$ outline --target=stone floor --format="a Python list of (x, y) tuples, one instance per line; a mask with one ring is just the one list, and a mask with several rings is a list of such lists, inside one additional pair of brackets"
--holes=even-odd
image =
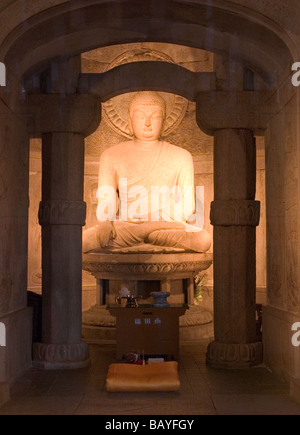
[(287, 385), (263, 366), (243, 371), (236, 371), (214, 370), (205, 366), (205, 354), (206, 344), (195, 346), (183, 346), (181, 352), (180, 368), (181, 390), (177, 393), (141, 393), (137, 394), (109, 393), (105, 392), (105, 381), (108, 365), (114, 361), (114, 348), (110, 346), (90, 346), (92, 363), (90, 368), (78, 371), (68, 372), (57, 371), (49, 372), (32, 369), (16, 382), (12, 389), (11, 394), (12, 399), (0, 409), (0, 415), (157, 415), (238, 415), (255, 414), (276, 415), (280, 414), (289, 415), (300, 415), (300, 407), (289, 398)]

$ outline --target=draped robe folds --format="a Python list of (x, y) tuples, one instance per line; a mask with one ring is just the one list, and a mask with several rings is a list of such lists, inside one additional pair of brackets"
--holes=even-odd
[[(152, 251), (153, 247), (168, 248), (179, 251), (189, 250), (203, 252), (197, 245), (202, 229), (186, 223), (188, 219), (195, 211), (194, 176), (194, 169), (192, 156), (188, 151), (164, 141), (157, 141), (144, 144), (136, 140), (121, 143), (106, 150), (102, 153), (100, 160), (99, 175), (97, 196), (98, 200), (97, 217), (99, 221), (112, 220), (116, 231), (116, 237), (110, 240), (108, 251), (121, 251), (125, 249), (143, 251)], [(94, 251), (99, 252), (103, 251), (97, 240), (97, 226), (84, 232), (84, 252)], [(166, 222), (172, 222), (173, 228), (166, 228)], [(138, 223), (139, 219), (147, 221), (143, 223)]]

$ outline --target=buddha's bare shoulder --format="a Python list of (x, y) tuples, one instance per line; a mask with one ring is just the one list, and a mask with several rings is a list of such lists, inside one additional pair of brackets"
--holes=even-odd
[(112, 145), (112, 146), (106, 149), (101, 153), (101, 157), (104, 158), (109, 157), (111, 158), (116, 156), (116, 157), (120, 156), (120, 153), (123, 153), (127, 151), (132, 148), (133, 144), (133, 141), (126, 141), (116, 145)]
[(175, 156), (175, 155), (183, 159), (188, 159), (189, 161), (192, 157), (191, 153), (185, 149), (177, 145), (169, 144), (171, 143), (164, 141), (165, 145), (167, 148), (169, 153)]

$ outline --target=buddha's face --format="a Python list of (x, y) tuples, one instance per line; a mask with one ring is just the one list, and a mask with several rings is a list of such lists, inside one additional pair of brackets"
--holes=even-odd
[(164, 119), (164, 111), (160, 105), (136, 105), (133, 109), (131, 115), (131, 125), (134, 135), (138, 140), (148, 142), (157, 140), (160, 136), (163, 127)]

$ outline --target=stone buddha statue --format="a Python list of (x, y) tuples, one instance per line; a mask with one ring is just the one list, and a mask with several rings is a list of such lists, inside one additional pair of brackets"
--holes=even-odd
[(208, 232), (196, 225), (195, 212), (194, 168), (191, 154), (183, 148), (175, 146), (160, 139), (166, 117), (166, 105), (164, 100), (157, 92), (140, 92), (132, 99), (129, 109), (129, 124), (134, 140), (123, 142), (104, 151), (101, 155), (97, 196), (98, 200), (97, 215), (98, 225), (83, 232), (83, 252), (90, 252), (137, 252), (147, 252), (159, 247), (182, 251), (206, 252), (211, 244), (211, 238)]

